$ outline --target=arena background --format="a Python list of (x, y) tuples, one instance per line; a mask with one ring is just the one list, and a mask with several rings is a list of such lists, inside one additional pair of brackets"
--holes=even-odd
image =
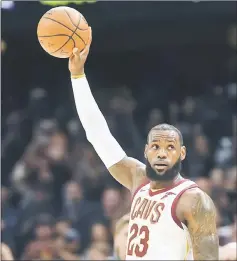
[[(236, 240), (236, 95), (237, 91), (236, 66), (236, 2), (111, 2), (74, 3), (68, 5), (81, 11), (93, 29), (93, 41), (86, 71), (93, 92), (108, 122), (112, 132), (128, 154), (143, 161), (143, 150), (149, 128), (162, 122), (167, 122), (175, 125), (182, 131), (187, 148), (188, 156), (183, 165), (183, 174), (193, 180), (214, 199), (218, 212), (218, 225), (221, 245)], [(37, 41), (36, 30), (39, 19), (51, 6), (37, 2), (3, 2), (1, 11), (2, 19), (1, 66), (2, 106), (1, 137), (2, 141), (1, 170), (2, 241), (10, 247), (16, 258), (49, 260), (56, 258), (63, 260), (72, 260), (72, 255), (84, 260), (101, 260), (113, 255), (113, 241), (112, 237), (114, 225), (119, 218), (129, 212), (130, 196), (128, 192), (113, 180), (88, 142), (76, 113), (71, 88), (67, 60), (53, 58), (44, 52)]]

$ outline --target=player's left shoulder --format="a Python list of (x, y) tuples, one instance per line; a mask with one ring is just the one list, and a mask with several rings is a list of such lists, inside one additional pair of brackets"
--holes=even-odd
[(215, 206), (212, 200), (209, 195), (208, 195), (198, 187), (194, 187), (185, 191), (181, 197), (177, 206), (177, 210), (185, 217), (192, 213), (193, 214), (194, 212), (199, 213), (207, 213), (205, 214), (211, 213), (215, 213)]

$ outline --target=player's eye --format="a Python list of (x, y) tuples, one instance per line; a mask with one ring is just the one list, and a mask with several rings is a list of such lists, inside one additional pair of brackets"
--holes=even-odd
[(174, 149), (175, 147), (173, 145), (169, 145), (168, 148), (170, 150)]
[(153, 144), (151, 148), (155, 150), (159, 148), (160, 147), (156, 144)]

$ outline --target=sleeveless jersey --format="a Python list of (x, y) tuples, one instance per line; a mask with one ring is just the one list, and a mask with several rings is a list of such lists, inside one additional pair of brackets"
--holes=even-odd
[(186, 225), (179, 221), (176, 215), (176, 207), (179, 197), (188, 189), (198, 187), (195, 183), (187, 179), (183, 179), (174, 186), (155, 191), (150, 190), (150, 183), (144, 184), (137, 189), (133, 197), (131, 209), (128, 236), (126, 260), (193, 260), (192, 246), (190, 236)]

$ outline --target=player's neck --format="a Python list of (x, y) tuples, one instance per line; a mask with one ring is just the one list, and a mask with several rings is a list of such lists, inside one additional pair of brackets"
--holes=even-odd
[(179, 174), (172, 180), (170, 181), (151, 181), (150, 184), (150, 188), (154, 190), (162, 189), (168, 187), (169, 187), (174, 185), (182, 179), (184, 178)]

